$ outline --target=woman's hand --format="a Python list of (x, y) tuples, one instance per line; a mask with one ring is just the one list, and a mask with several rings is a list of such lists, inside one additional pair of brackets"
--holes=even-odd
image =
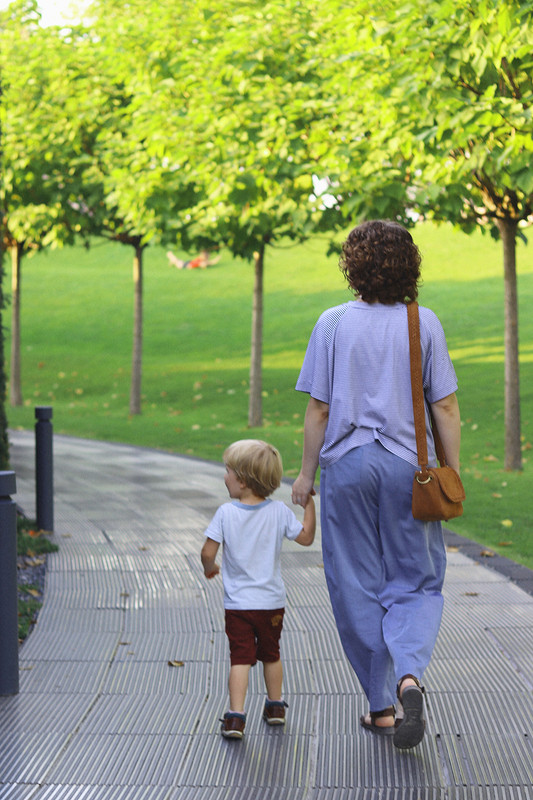
[(309, 495), (313, 496), (316, 495), (315, 489), (313, 487), (313, 480), (305, 477), (301, 473), (295, 481), (292, 488), (292, 501), (295, 505), (299, 505), (305, 509)]

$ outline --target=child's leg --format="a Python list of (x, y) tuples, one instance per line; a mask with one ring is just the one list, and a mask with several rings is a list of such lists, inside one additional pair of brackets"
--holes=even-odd
[(230, 670), (229, 679), (230, 710), (239, 713), (244, 713), (244, 706), (248, 685), (250, 665), (235, 664), (231, 666)]
[(269, 700), (281, 700), (282, 694), (283, 669), (281, 659), (274, 662), (264, 662), (263, 664), (264, 678)]

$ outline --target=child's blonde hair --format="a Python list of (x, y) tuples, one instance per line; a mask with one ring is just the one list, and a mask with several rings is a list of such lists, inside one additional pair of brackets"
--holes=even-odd
[(224, 462), (255, 495), (261, 497), (266, 497), (273, 493), (280, 485), (283, 472), (282, 460), (279, 452), (276, 448), (264, 441), (255, 439), (243, 439), (232, 443), (225, 451), (223, 457)]

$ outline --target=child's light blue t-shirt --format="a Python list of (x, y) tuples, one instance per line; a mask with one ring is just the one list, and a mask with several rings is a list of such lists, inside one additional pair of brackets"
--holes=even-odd
[[(324, 467), (335, 462), (352, 449), (378, 439), (387, 449), (417, 467), (418, 464), (411, 387), (407, 309), (404, 303), (392, 305), (352, 301), (325, 311), (320, 317), (311, 335), (296, 388), (329, 405), (329, 415), (324, 444), (320, 454), (320, 465)], [(455, 392), (457, 388), (457, 379), (448, 351), (445, 336), (439, 320), (430, 309), (419, 306), (424, 391), (427, 402), (433, 403)], [(436, 463), (429, 417), (426, 408), (426, 427), (430, 465)]]
[(302, 530), (302, 524), (296, 517), (293, 511), (281, 501), (267, 499), (258, 505), (246, 505), (236, 501), (226, 503), (219, 507), (205, 532), (205, 536), (223, 545), (222, 572), (224, 591), (224, 607), (228, 609), (249, 610), (271, 610), (285, 607), (286, 598), (285, 588), (281, 576), (280, 556), (283, 539), (295, 540)]

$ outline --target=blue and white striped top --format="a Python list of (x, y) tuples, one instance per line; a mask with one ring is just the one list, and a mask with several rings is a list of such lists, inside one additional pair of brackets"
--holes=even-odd
[[(325, 311), (319, 318), (311, 335), (296, 388), (329, 405), (329, 417), (323, 446), (320, 453), (321, 467), (334, 463), (353, 448), (378, 440), (388, 450), (418, 467), (410, 377), (409, 343), (406, 304), (390, 305), (351, 301)], [(433, 403), (455, 392), (457, 388), (457, 378), (448, 352), (444, 331), (436, 315), (429, 308), (419, 307), (420, 319), (423, 379), (426, 402)], [(428, 414), (426, 410), (429, 461), (434, 465), (436, 461)]]

